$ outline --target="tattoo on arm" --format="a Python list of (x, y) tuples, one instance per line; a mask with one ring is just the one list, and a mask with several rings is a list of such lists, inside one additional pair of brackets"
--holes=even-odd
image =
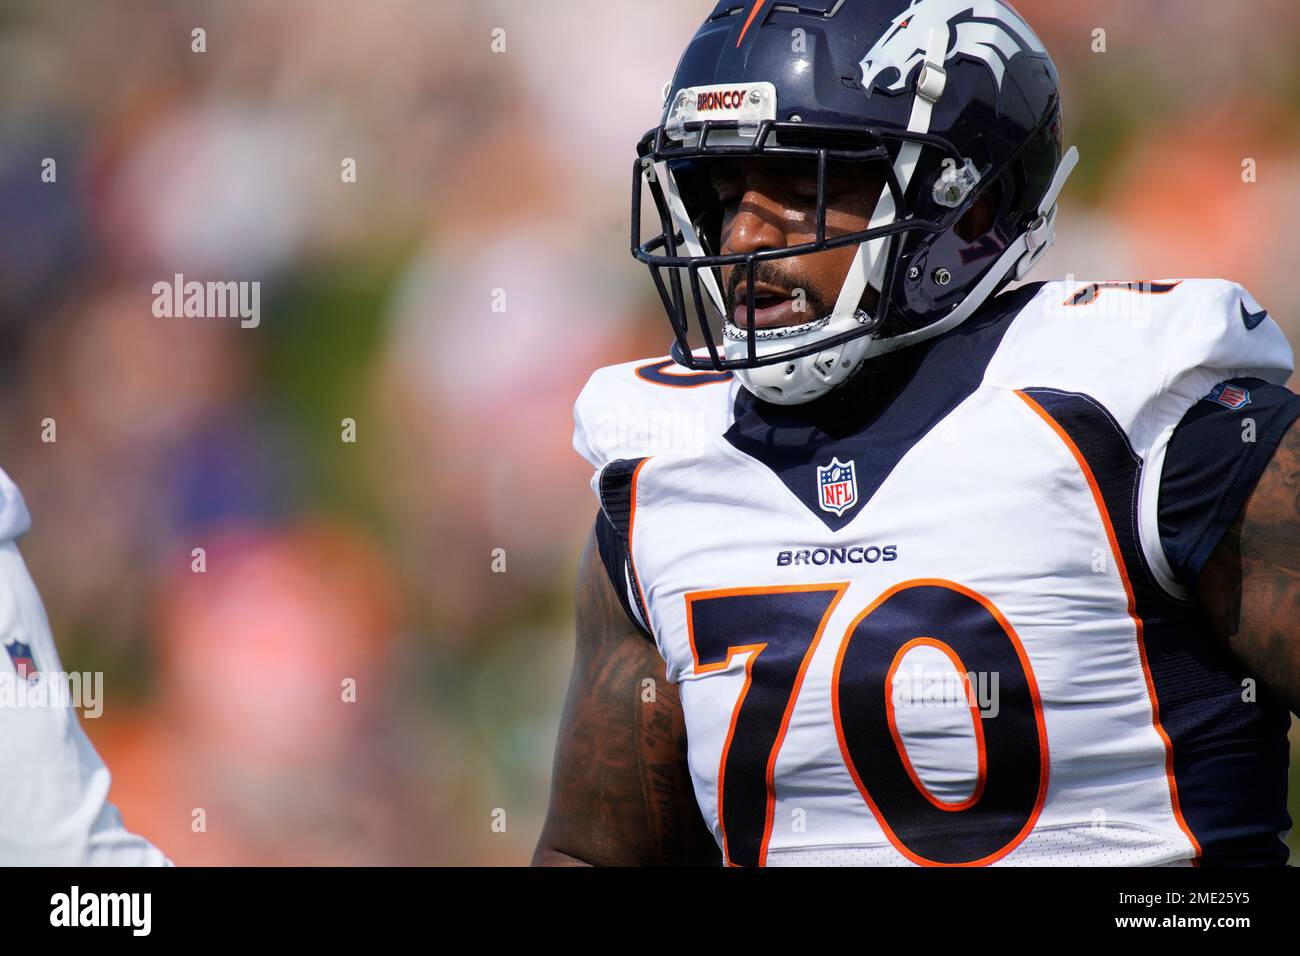
[(536, 865), (591, 864), (595, 865), (720, 864), (721, 854), (699, 811), (686, 762), (686, 734), (677, 687), (666, 680), (664, 663), (655, 648), (629, 623), (603, 570), (593, 534), (584, 552), (579, 570), (577, 648), (559, 732), (548, 816), (532, 862)]
[(1300, 711), (1300, 422), (1287, 431), (1249, 500), (1204, 567), (1197, 582), (1197, 594), (1209, 614), (1216, 632), (1260, 683), (1281, 695), (1293, 712)]

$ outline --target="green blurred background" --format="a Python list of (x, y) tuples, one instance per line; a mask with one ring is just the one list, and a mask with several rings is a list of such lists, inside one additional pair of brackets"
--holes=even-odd
[[(436, 0), (33, 1), (0, 3), (0, 463), (22, 488), (35, 520), (22, 548), (44, 597), (67, 669), (106, 672), (106, 713), (86, 728), (115, 775), (113, 795), (128, 822), (182, 864), (510, 864), (527, 862), (542, 823), (558, 717), (572, 651), (571, 595), (576, 557), (595, 511), (587, 467), (570, 448), (572, 402), (593, 367), (665, 352), (669, 333), (647, 277), (625, 249), (634, 140), (658, 119), (662, 85), (712, 0)], [(1064, 78), (1067, 136), (1083, 157), (1063, 202), (1060, 240), (1034, 278), (1071, 273), (1096, 280), (1219, 275), (1242, 281), (1299, 342), (1293, 224), (1300, 220), (1300, 8), (1291, 0), (1022, 0), (1017, 5), (1051, 48)], [(152, 284), (172, 277), (262, 282), (262, 321), (154, 318)], [(340, 706), (339, 675), (356, 677), (358, 702)], [(191, 573), (192, 549), (205, 548), (207, 573)], [(40, 182), (44, 158), (57, 160), (57, 182)], [(357, 442), (341, 441), (342, 419), (356, 420)], [(45, 418), (57, 422), (57, 442), (40, 441)], [(342, 182), (343, 159), (356, 160), (357, 182)], [(208, 829), (192, 832), (191, 810), (202, 807)], [(190, 50), (197, 27), (206, 30), (206, 53)], [(1242, 182), (1245, 159), (1256, 160), (1257, 182)], [(492, 573), (495, 548), (506, 553), (506, 573)]]

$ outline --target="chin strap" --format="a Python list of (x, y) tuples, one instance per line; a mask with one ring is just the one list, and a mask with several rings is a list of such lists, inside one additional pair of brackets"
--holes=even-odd
[(1036, 264), (1054, 240), (1058, 198), (1079, 160), (1078, 148), (1072, 146), (1063, 157), (1038, 209), (1039, 215), (1035, 222), (1008, 247), (982, 279), (946, 317), (920, 329), (886, 338), (872, 340), (864, 357), (869, 358), (932, 338), (950, 330), (965, 321), (984, 303), (1011, 270), (1015, 269), (1017, 279), (1023, 279)]

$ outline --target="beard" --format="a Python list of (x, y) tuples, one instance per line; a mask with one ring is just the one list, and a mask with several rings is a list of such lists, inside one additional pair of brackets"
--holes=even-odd
[[(811, 322), (828, 315), (831, 310), (812, 282), (802, 278), (796, 273), (781, 269), (772, 261), (761, 261), (754, 264), (752, 285), (765, 284), (790, 292), (800, 290), (803, 295), (805, 317), (798, 323)], [(737, 301), (737, 288), (747, 275), (745, 268), (738, 267), (733, 269), (723, 290), (724, 312), (724, 321), (732, 321), (738, 306), (744, 307), (746, 303)]]
[[(865, 360), (846, 380), (822, 396), (797, 408), (826, 432), (833, 435), (848, 434), (868, 423), (880, 413), (910, 376), (926, 348), (903, 348)], [(753, 283), (764, 283), (783, 290), (803, 289), (808, 322), (830, 315), (831, 309), (811, 282), (799, 281), (799, 276), (779, 269), (770, 261), (755, 263)], [(737, 268), (732, 271), (723, 291), (727, 322), (735, 315), (737, 288), (746, 276), (745, 269)], [(906, 322), (892, 308), (873, 335), (885, 337), (904, 331)], [(879, 295), (869, 286), (858, 306), (870, 315), (879, 302)]]

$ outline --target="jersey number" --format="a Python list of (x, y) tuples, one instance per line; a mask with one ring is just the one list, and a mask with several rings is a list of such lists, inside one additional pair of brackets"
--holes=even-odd
[[(948, 865), (983, 865), (1009, 853), (1033, 827), (1046, 794), (1048, 755), (1041, 703), (1032, 670), (1013, 628), (996, 608), (978, 593), (947, 580), (923, 579), (900, 583), (885, 592), (855, 618), (840, 640), (831, 688), (835, 729), (845, 766), (891, 843), (914, 863)], [(686, 595), (688, 632), (697, 674), (726, 668), (735, 654), (747, 653), (745, 680), (731, 718), (718, 769), (718, 810), (728, 865), (764, 865), (774, 823), (776, 762), (808, 665), (847, 583), (700, 591)], [(920, 643), (942, 650), (960, 673), (996, 673), (998, 693), (996, 717), (985, 719), (972, 707), (980, 770), (973, 794), (961, 803), (941, 803), (925, 788), (911, 765), (891, 706), (893, 677), (904, 655)]]

